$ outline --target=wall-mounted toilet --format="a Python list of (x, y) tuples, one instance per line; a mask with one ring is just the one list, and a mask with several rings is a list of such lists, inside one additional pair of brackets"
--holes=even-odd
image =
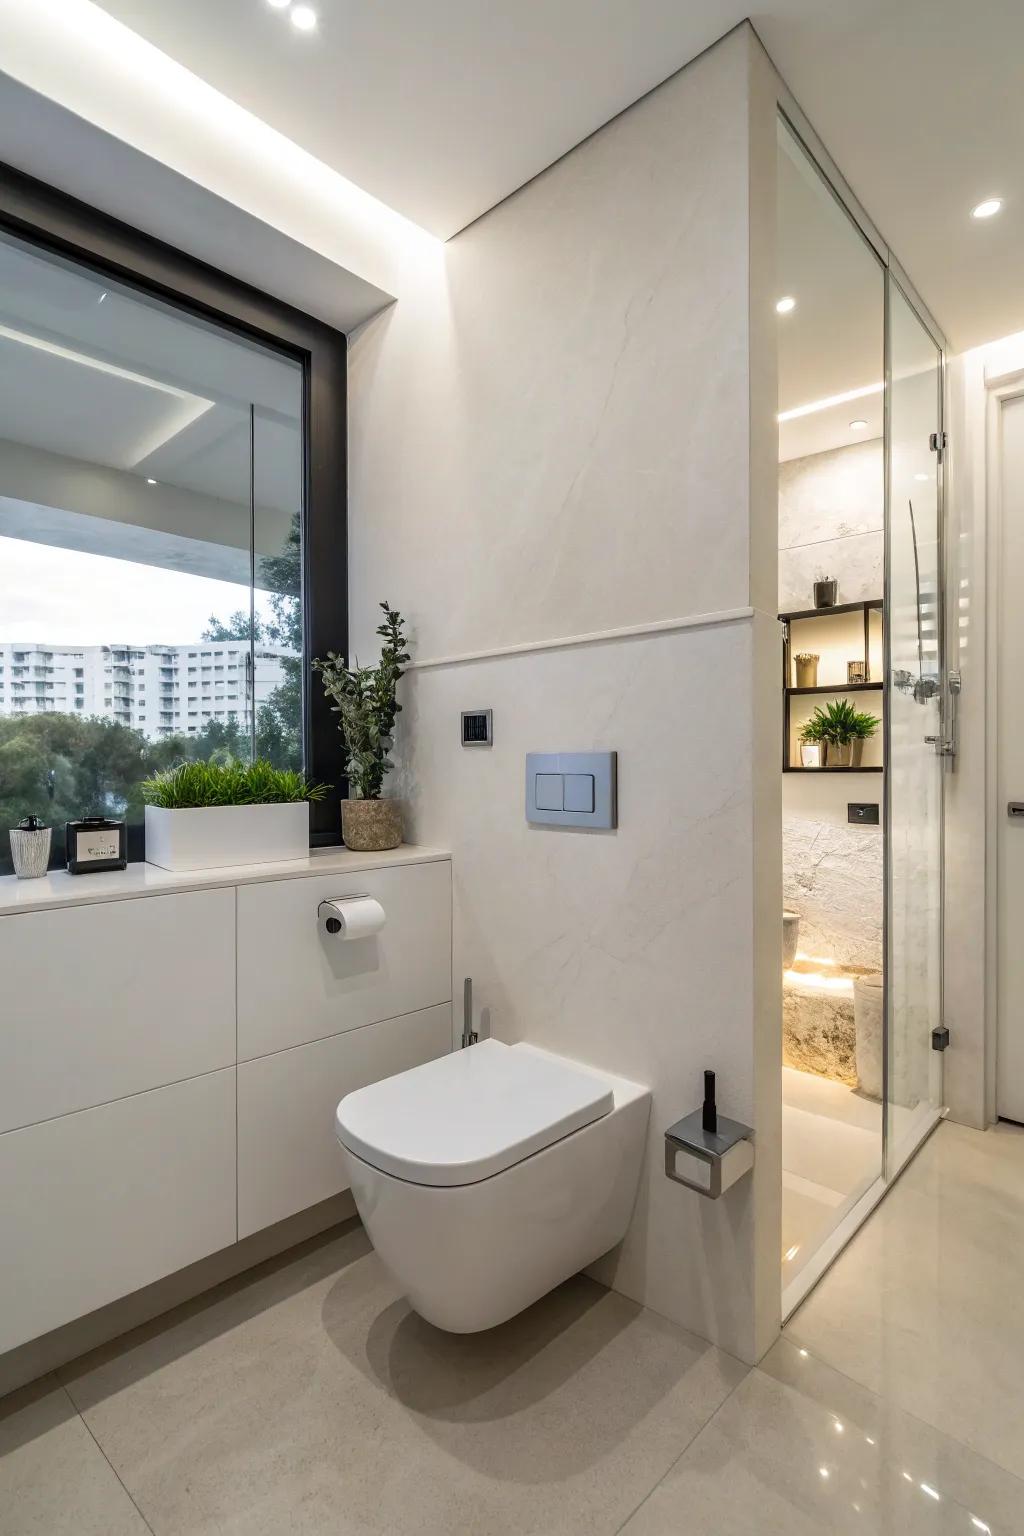
[(374, 1246), (417, 1312), (440, 1328), (459, 1333), (487, 1329), (507, 1320), (617, 1244), (624, 1237), (634, 1204), (646, 1138), (650, 1099), (648, 1089), (526, 1045), (486, 1040), (349, 1094), (337, 1107), (336, 1125), (358, 1211)]

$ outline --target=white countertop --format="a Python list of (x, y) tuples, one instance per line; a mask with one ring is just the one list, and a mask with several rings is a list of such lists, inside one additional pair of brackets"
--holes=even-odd
[(0, 916), (58, 908), (198, 890), (328, 874), (347, 874), (380, 868), (449, 860), (450, 854), (444, 850), (405, 844), (383, 853), (355, 853), (343, 848), (313, 849), (305, 859), (234, 866), (188, 872), (172, 872), (144, 862), (130, 863), (125, 870), (73, 876), (64, 871), (54, 871), (41, 878), (24, 880), (13, 876), (0, 877)]

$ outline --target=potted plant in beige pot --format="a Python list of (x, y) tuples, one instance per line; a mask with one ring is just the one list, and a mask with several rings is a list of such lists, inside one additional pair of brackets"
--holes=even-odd
[(824, 708), (818, 707), (805, 728), (804, 735), (806, 740), (808, 726), (826, 745), (826, 768), (856, 768), (861, 766), (864, 742), (873, 736), (881, 722), (878, 717), (858, 710), (848, 699), (829, 700)]
[(392, 745), (396, 718), (401, 709), (396, 696), (397, 685), (410, 658), (405, 648), (404, 622), (399, 612), (383, 601), (384, 620), (376, 631), (383, 641), (380, 660), (376, 667), (349, 666), (343, 657), (329, 651), (325, 660), (315, 659), (311, 665), (321, 674), (324, 691), (337, 714), (346, 749), (346, 770), (351, 794), (341, 804), (342, 834), (345, 845), (356, 852), (384, 851), (400, 845), (403, 831), (400, 804), (382, 796), (384, 778), (392, 766), (388, 755)]

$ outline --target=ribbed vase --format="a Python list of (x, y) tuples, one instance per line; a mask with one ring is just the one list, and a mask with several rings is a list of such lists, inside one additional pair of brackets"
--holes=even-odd
[(22, 879), (39, 878), (46, 875), (50, 856), (52, 829), (48, 827), (32, 830), (16, 828), (9, 832), (13, 866), (16, 876)]

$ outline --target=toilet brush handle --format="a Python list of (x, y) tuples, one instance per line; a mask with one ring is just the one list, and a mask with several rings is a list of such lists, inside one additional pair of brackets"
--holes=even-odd
[(717, 1133), (718, 1125), (716, 1098), (716, 1076), (714, 1070), (704, 1070), (704, 1098), (702, 1108), (702, 1127), (705, 1132)]

